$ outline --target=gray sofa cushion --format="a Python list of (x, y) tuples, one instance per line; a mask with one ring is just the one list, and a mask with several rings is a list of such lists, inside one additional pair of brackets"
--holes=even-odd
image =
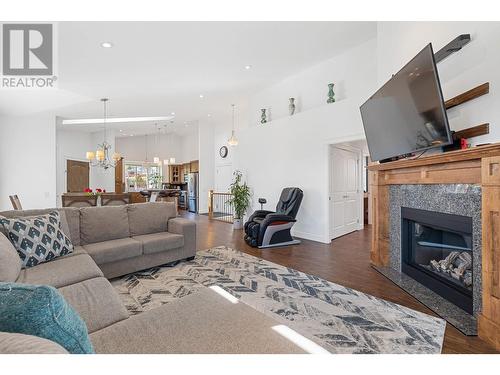
[(62, 346), (50, 340), (35, 336), (23, 334), (0, 332), (0, 354), (70, 354)]
[(89, 279), (103, 276), (102, 272), (97, 266), (90, 256), (85, 254), (61, 257), (49, 262), (43, 263), (35, 267), (21, 270), (20, 274), (16, 282), (20, 283), (40, 285), (49, 285), (58, 288), (69, 285)]
[(129, 237), (125, 238), (89, 244), (83, 246), (84, 250), (88, 253), (97, 264), (103, 264), (142, 255), (143, 251), (142, 243)]
[(133, 237), (134, 240), (139, 241), (142, 245), (144, 254), (150, 254), (164, 251), (179, 248), (184, 245), (184, 236), (167, 232), (163, 232), (161, 233), (156, 233), (144, 235), (141, 235)]
[(113, 262), (101, 264), (99, 266), (106, 278), (111, 279), (116, 277), (126, 275), (135, 272), (159, 266), (191, 257), (195, 255), (195, 253), (186, 251), (185, 247), (175, 249), (161, 252), (148, 254), (144, 254), (138, 257), (130, 258)]
[(135, 236), (160, 232), (166, 232), (168, 224), (167, 223), (169, 219), (176, 216), (175, 203), (159, 202), (154, 203), (141, 203), (128, 205), (128, 212), (130, 227), (130, 235)]
[(106, 206), (102, 207), (86, 207), (80, 209), (80, 220), (81, 242), (82, 245), (106, 241), (123, 238), (130, 237), (129, 224), (127, 210), (127, 206)]
[(271, 328), (280, 323), (242, 303), (234, 304), (208, 288), (175, 301), (131, 317), (90, 335), (96, 353), (104, 354), (109, 353), (214, 353), (225, 354), (236, 353), (243, 354), (258, 353), (262, 354), (281, 353), (304, 353), (304, 351), (276, 332)]
[(80, 209), (73, 207), (68, 207), (66, 208), (62, 208), (58, 209), (61, 215), (61, 223), (63, 231), (69, 236), (74, 246), (80, 246)]
[(129, 315), (126, 309), (121, 302), (118, 295), (107, 279), (101, 277), (91, 279), (58, 289), (68, 303), (74, 308), (85, 322), (90, 333), (99, 330), (119, 321), (126, 319)]
[(0, 282), (11, 282), (15, 281), (18, 277), (21, 270), (21, 266), (22, 262), (16, 250), (12, 244), (3, 233), (0, 233)]

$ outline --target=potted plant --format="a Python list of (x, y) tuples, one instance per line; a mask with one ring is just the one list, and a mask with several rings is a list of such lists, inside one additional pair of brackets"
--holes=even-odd
[(231, 197), (227, 203), (232, 205), (234, 209), (233, 229), (243, 229), (243, 218), (246, 211), (250, 205), (250, 189), (246, 183), (241, 181), (242, 179), (242, 174), (238, 169), (233, 173), (234, 179), (230, 186), (229, 192), (231, 193)]

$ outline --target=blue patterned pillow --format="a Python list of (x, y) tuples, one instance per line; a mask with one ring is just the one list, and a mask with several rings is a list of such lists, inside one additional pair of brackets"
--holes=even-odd
[(0, 331), (38, 336), (55, 342), (65, 348), (69, 353), (78, 354), (94, 353), (88, 334), (86, 325), (81, 318), (72, 308), (55, 288), (48, 286), (40, 286), (12, 283), (0, 283)]
[(59, 213), (56, 210), (48, 214), (34, 217), (26, 217), (10, 218), (0, 217), (0, 221), (8, 237), (16, 249), (22, 261), (22, 268), (27, 268), (32, 267), (40, 263), (49, 261), (57, 257), (71, 253), (74, 248), (72, 242), (62, 231)]

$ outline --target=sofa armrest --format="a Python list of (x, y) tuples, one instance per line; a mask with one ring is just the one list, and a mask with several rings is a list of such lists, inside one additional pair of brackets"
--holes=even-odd
[(196, 253), (196, 223), (190, 220), (183, 218), (177, 217), (168, 220), (168, 227), (167, 231), (171, 233), (183, 235), (184, 237), (184, 250), (188, 255), (188, 257), (194, 256)]

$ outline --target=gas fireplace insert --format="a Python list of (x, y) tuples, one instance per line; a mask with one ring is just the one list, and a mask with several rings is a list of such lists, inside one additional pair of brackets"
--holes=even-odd
[(408, 275), (472, 315), (473, 309), (473, 254), (472, 218), (463, 216), (403, 207), (401, 211), (402, 224), (401, 228), (402, 264), (402, 272)]

